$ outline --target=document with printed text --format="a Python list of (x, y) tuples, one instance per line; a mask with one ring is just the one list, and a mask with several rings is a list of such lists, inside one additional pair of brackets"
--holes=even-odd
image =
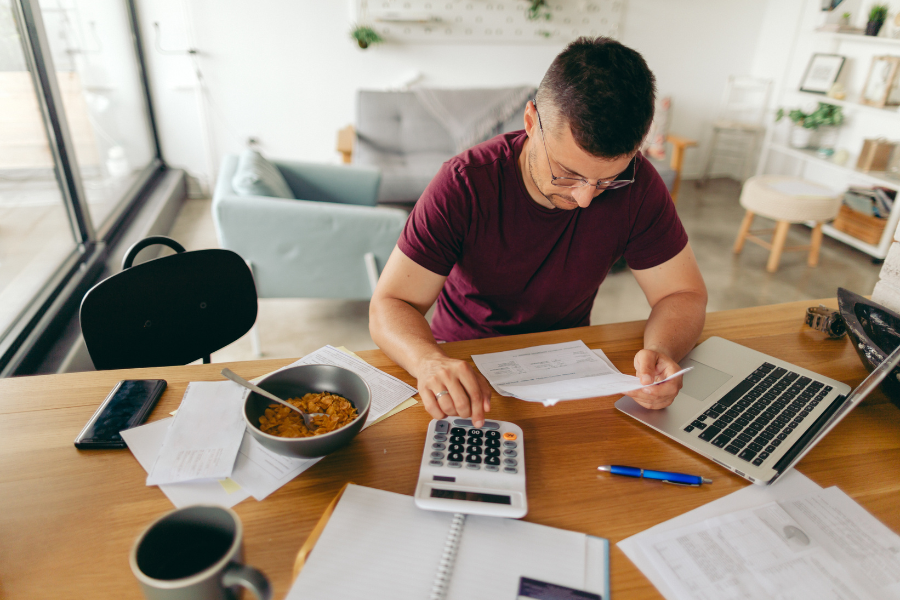
[[(637, 377), (623, 374), (613, 365), (601, 350), (591, 350), (581, 340), (501, 352), (471, 356), (480, 371), (499, 394), (510, 396), (529, 401), (541, 402), (548, 406), (562, 400), (571, 400), (626, 393), (646, 386), (642, 385)], [(657, 385), (688, 372), (689, 368), (649, 385)]]
[(737, 600), (784, 598), (803, 600), (884, 600), (900, 596), (900, 538), (835, 486), (790, 500), (775, 502), (705, 520), (695, 524), (643, 538), (638, 543), (653, 567), (664, 579), (671, 593), (666, 597), (682, 599)]

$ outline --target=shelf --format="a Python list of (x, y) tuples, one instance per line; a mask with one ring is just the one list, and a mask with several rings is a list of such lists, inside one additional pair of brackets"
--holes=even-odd
[(844, 232), (836, 229), (832, 225), (825, 223), (822, 228), (823, 232), (830, 237), (857, 249), (877, 259), (883, 259), (887, 256), (887, 251), (882, 251), (880, 247), (867, 243)]
[(876, 44), (888, 46), (900, 46), (900, 38), (892, 38), (876, 36), (869, 36), (858, 34), (821, 31), (816, 31), (817, 35), (828, 36), (840, 41)]
[(893, 106), (886, 108), (880, 108), (859, 103), (854, 101), (840, 100), (828, 97), (824, 95), (810, 92), (798, 91), (797, 93), (805, 97), (811, 98), (823, 103), (830, 104), (847, 108), (854, 110), (859, 110), (873, 114), (880, 115), (884, 115), (895, 118), (900, 118), (900, 107)]
[(900, 191), (900, 179), (896, 179), (888, 177), (885, 172), (873, 171), (865, 172), (853, 167), (843, 166), (826, 159), (819, 157), (814, 150), (799, 149), (790, 147), (782, 144), (773, 143), (769, 146), (774, 150), (784, 154), (829, 167), (847, 173), (876, 185)]

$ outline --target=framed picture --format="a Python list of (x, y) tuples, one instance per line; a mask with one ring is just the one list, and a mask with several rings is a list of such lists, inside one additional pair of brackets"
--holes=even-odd
[(825, 94), (829, 91), (838, 78), (845, 61), (845, 57), (834, 54), (830, 54), (814, 53), (811, 58), (805, 73), (801, 81), (800, 91)]
[(860, 101), (863, 104), (881, 108), (887, 106), (900, 104), (900, 78), (898, 74), (900, 70), (900, 57), (894, 56), (874, 56), (872, 61)]

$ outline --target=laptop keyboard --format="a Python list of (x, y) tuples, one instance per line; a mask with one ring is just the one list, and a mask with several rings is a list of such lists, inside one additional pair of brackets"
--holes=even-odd
[(769, 363), (766, 362), (687, 426), (684, 431), (702, 430), (698, 438), (757, 466), (761, 465), (831, 391), (832, 387)]

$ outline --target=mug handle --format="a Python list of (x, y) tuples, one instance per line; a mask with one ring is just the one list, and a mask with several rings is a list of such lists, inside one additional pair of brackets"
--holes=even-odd
[(230, 587), (236, 585), (241, 586), (249, 590), (260, 600), (271, 600), (272, 591), (269, 582), (265, 575), (254, 567), (237, 563), (232, 563), (226, 569), (223, 575), (222, 581), (223, 587)]

